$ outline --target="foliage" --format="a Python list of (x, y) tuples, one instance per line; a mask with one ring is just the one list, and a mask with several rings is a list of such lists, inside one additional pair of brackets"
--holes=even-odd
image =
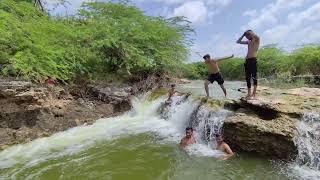
[(97, 2), (84, 4), (78, 15), (74, 17), (51, 17), (37, 8), (31, 2), (16, 0), (3, 0), (0, 5), (0, 18), (2, 23), (0, 25), (0, 63), (6, 67), (1, 72), (6, 75), (19, 75), (34, 80), (40, 80), (44, 77), (48, 76), (65, 81), (71, 80), (78, 76), (92, 78), (97, 78), (97, 76), (107, 76), (111, 74), (134, 74), (164, 70), (173, 72), (179, 68), (176, 67), (186, 59), (188, 48), (191, 42), (188, 36), (192, 30), (186, 20), (180, 17), (169, 19), (145, 16), (142, 11), (126, 3)]
[[(258, 53), (258, 74), (260, 78), (273, 77), (278, 77), (286, 79), (292, 76), (305, 75), (320, 75), (320, 45), (310, 45), (296, 50), (290, 53), (286, 53), (278, 48), (274, 47), (268, 47), (260, 49)], [(244, 59), (238, 58), (234, 58), (232, 59), (219, 62), (219, 66), (222, 73), (226, 79), (235, 80), (244, 79)], [(185, 65), (185, 77), (197, 78), (202, 77), (208, 74), (204, 69), (206, 68), (203, 62), (197, 62), (195, 63)], [(203, 67), (199, 68), (201, 63)]]

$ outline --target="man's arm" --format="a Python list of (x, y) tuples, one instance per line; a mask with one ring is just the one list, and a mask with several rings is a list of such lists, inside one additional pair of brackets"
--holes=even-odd
[(226, 151), (227, 155), (222, 159), (225, 160), (226, 160), (233, 156), (234, 156), (234, 152), (232, 151), (228, 144), (224, 144), (225, 153)]
[(243, 34), (236, 42), (239, 44), (247, 44), (250, 42), (246, 41), (243, 41), (243, 39), (245, 35)]
[(185, 147), (184, 138), (182, 138), (180, 142), (180, 148), (184, 149)]
[(168, 90), (168, 100), (170, 100), (173, 95), (172, 91), (170, 90)]
[(176, 93), (180, 96), (185, 95), (187, 93), (179, 92), (181, 91), (176, 91)]
[(214, 59), (214, 61), (217, 61), (215, 62), (220, 61), (232, 58), (235, 56), (233, 55), (230, 56), (219, 58)]

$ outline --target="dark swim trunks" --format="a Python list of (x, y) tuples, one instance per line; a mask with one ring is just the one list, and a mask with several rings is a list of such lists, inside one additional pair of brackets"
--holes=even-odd
[(219, 85), (221, 85), (225, 82), (224, 81), (223, 77), (220, 72), (217, 73), (208, 75), (210, 76), (208, 76), (208, 82), (209, 80), (212, 84), (214, 81), (217, 81)]
[(244, 65), (245, 67), (245, 71), (247, 86), (249, 88), (251, 88), (251, 78), (253, 81), (254, 86), (257, 86), (257, 58), (249, 58), (247, 59), (246, 60), (246, 61)]

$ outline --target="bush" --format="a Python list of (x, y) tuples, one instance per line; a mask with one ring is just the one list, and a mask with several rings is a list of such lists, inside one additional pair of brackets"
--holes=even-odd
[(79, 76), (89, 78), (96, 78), (96, 76), (107, 76), (110, 74), (131, 74), (164, 70), (174, 73), (178, 69), (177, 66), (183, 62), (186, 58), (190, 42), (188, 36), (192, 30), (189, 26), (188, 22), (179, 17), (168, 19), (145, 16), (142, 11), (135, 7), (128, 4), (95, 2), (84, 4), (78, 15), (74, 17), (52, 17), (33, 6), (33, 4), (25, 1), (11, 0), (3, 0), (0, 5), (0, 63), (6, 66), (1, 72), (5, 75), (19, 75), (37, 81), (48, 76), (65, 81), (69, 81)]
[[(258, 74), (259, 78), (278, 77), (284, 78), (288, 78), (292, 76), (305, 75), (320, 75), (320, 45), (311, 45), (296, 50), (291, 53), (286, 53), (275, 47), (266, 47), (259, 50), (258, 55)], [(240, 58), (235, 58), (219, 62), (220, 69), (225, 78), (231, 80), (241, 80), (245, 78), (244, 68), (244, 64), (245, 60)], [(191, 74), (191, 78), (200, 77), (209, 73), (202, 70), (197, 69), (200, 62), (195, 63), (187, 64), (184, 71), (187, 74), (183, 75), (188, 78)], [(201, 68), (206, 68), (203, 62), (203, 67)]]

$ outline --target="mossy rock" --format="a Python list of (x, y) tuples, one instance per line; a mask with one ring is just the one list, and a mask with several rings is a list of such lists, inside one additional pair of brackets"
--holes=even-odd
[(147, 99), (151, 100), (155, 100), (161, 97), (161, 96), (165, 96), (168, 92), (168, 90), (163, 88), (159, 88), (161, 89), (157, 89), (153, 91), (152, 92), (149, 98)]

